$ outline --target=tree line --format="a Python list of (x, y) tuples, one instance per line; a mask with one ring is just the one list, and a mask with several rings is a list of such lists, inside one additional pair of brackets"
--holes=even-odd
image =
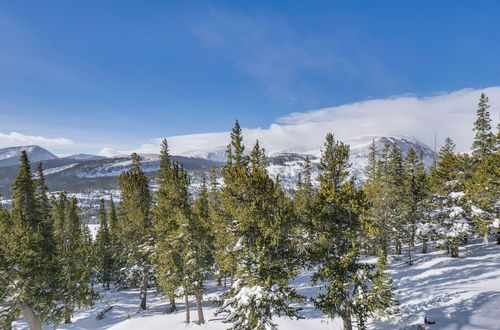
[[(147, 309), (147, 296), (151, 290), (166, 297), (168, 314), (177, 311), (177, 298), (183, 298), (186, 324), (191, 322), (190, 301), (194, 299), (198, 325), (205, 322), (202, 304), (208, 279), (227, 289), (216, 313), (222, 315), (231, 329), (264, 329), (275, 325), (275, 316), (302, 318), (300, 306), (307, 298), (299, 294), (290, 283), (304, 268), (311, 271), (311, 285), (322, 286), (321, 293), (311, 299), (317, 309), (331, 318), (341, 317), (345, 329), (365, 329), (370, 318), (397, 313), (398, 307), (391, 278), (386, 272), (391, 254), (405, 254), (409, 266), (413, 263), (413, 251), (419, 243), (424, 254), (432, 247), (446, 250), (453, 257), (459, 257), (459, 247), (475, 236), (484, 237), (484, 243), (494, 232), (500, 245), (499, 196), (500, 133), (492, 133), (487, 96), (482, 94), (478, 105), (472, 154), (455, 153), (453, 141), (448, 137), (429, 169), (424, 166), (423, 156), (412, 149), (405, 153), (396, 146), (388, 144), (379, 150), (372, 144), (364, 185), (358, 184), (350, 173), (349, 146), (327, 134), (318, 165), (306, 159), (293, 196), (287, 195), (281, 187), (279, 176), (273, 179), (267, 171), (267, 155), (258, 140), (249, 153), (245, 149), (241, 127), (236, 120), (226, 152), (228, 160), (221, 170), (221, 183), (214, 169), (208, 179), (204, 179), (196, 196), (189, 194), (190, 179), (182, 165), (172, 160), (166, 139), (162, 142), (156, 192), (151, 190), (149, 179), (141, 169), (140, 155), (131, 154), (132, 168), (118, 176), (122, 200), (116, 207), (112, 198), (100, 204), (98, 215), (100, 225), (95, 240), (81, 220), (76, 199), (63, 192), (49, 197), (41, 163), (34, 176), (26, 152), (21, 153), (19, 171), (12, 185), (13, 203), (11, 211), (0, 209), (0, 325), (7, 330), (16, 318), (22, 315), (32, 329), (40, 329), (43, 323), (70, 323), (75, 309), (92, 306), (99, 297), (98, 291), (114, 288), (140, 288), (139, 310)], [(376, 264), (365, 261), (368, 256), (377, 256)], [(313, 166), (317, 166), (318, 176), (313, 180)]]

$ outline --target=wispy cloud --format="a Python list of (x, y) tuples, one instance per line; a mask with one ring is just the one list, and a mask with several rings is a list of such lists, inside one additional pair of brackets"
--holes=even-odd
[(74, 145), (74, 141), (70, 139), (66, 138), (51, 138), (40, 136), (36, 136), (26, 135), (18, 132), (2, 133), (0, 131), (0, 147), (20, 146), (29, 145), (38, 145), (47, 148), (55, 147), (68, 146)]
[[(499, 118), (500, 100), (500, 87), (491, 87), (482, 90), (474, 89), (464, 89), (448, 93), (442, 93), (431, 96), (421, 97), (406, 95), (353, 103), (300, 113), (293, 113), (280, 119), (266, 128), (244, 128), (244, 141), (250, 147), (258, 138), (269, 153), (284, 152), (306, 152), (320, 149), (325, 136), (330, 131), (338, 138), (346, 140), (369, 135), (402, 135), (413, 136), (433, 147), (435, 133), (438, 140), (438, 147), (447, 135), (456, 141), (458, 151), (469, 151), (473, 137), (472, 125), (475, 118), (477, 103), (481, 92), (485, 92), (490, 98), (492, 120), (495, 126)], [(167, 137), (172, 154), (192, 156), (202, 154), (208, 151), (221, 151), (229, 141), (229, 132), (218, 132)], [(144, 144), (135, 150), (146, 153), (158, 152), (161, 139), (153, 139), (148, 143)], [(110, 155), (109, 149), (100, 153)]]

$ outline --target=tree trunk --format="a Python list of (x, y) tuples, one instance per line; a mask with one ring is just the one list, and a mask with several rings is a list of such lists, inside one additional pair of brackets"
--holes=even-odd
[(70, 324), (72, 323), (71, 319), (71, 315), (67, 315), (69, 316), (66, 316), (64, 323), (66, 324)]
[(422, 240), (422, 252), (423, 254), (428, 253), (428, 238), (426, 237), (425, 236)]
[(185, 310), (186, 316), (185, 323), (188, 324), (190, 323), (190, 316), (189, 301), (187, 289), (185, 289), (185, 296), (184, 294), (185, 302)]
[(413, 265), (412, 253), (413, 245), (410, 240), (408, 247), (408, 254), (409, 262), (408, 260), (409, 265)]
[(401, 241), (400, 243), (399, 239), (396, 243), (396, 254), (401, 255), (402, 253)]
[(147, 297), (148, 279), (148, 275), (149, 271), (147, 267), (145, 267), (144, 271), (142, 284), (141, 287), (140, 299), (140, 304), (139, 309), (141, 310), (145, 310), (147, 306), (146, 305)]
[(488, 240), (489, 236), (488, 233), (485, 233), (483, 237), (483, 244), (487, 244), (489, 243)]
[(454, 258), (458, 258), (459, 256), (459, 249), (457, 245), (455, 245), (451, 247), (451, 257)]
[(228, 287), (227, 286), (227, 276), (224, 276), (224, 288)]
[(200, 325), (205, 323), (202, 305), (202, 295), (204, 295), (200, 292), (196, 293), (196, 301), (198, 316), (198, 320), (197, 324)]
[(497, 244), (498, 245), (500, 245), (500, 230), (498, 231), (497, 232), (496, 236)]
[(217, 277), (217, 286), (220, 287), (222, 286), (222, 281), (221, 277)]
[(347, 316), (342, 316), (343, 324), (343, 330), (352, 330), (352, 324), (351, 320), (350, 315), (345, 315)]
[(170, 306), (168, 310), (168, 313), (171, 313), (177, 310), (175, 300), (175, 295), (170, 295), (169, 298), (169, 304)]
[(39, 318), (35, 313), (32, 307), (28, 305), (24, 304), (20, 306), (21, 310), (24, 318), (27, 320), (30, 330), (41, 330), (42, 326)]

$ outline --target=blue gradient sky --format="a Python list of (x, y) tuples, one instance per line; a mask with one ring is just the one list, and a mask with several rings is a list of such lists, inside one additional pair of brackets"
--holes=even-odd
[(62, 153), (77, 151), (96, 152), (106, 146), (121, 149), (132, 148), (157, 137), (228, 130), (236, 117), (247, 127), (267, 127), (278, 119), (291, 113), (404, 94), (424, 96), (466, 88), (481, 88), (498, 85), (500, 74), (500, 1), (115, 1), (89, 1), (0, 1), (0, 133), (18, 132), (31, 136), (72, 139), (73, 144), (55, 144), (51, 150)]

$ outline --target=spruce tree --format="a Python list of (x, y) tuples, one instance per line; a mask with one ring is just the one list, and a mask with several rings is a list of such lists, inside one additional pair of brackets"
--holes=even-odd
[(85, 236), (84, 225), (81, 221), (76, 197), (68, 199), (66, 195), (61, 193), (57, 204), (65, 204), (65, 212), (63, 220), (62, 231), (57, 234), (56, 237), (58, 256), (58, 266), (60, 267), (61, 275), (60, 287), (63, 291), (63, 314), (65, 323), (71, 323), (71, 316), (76, 308), (89, 307), (93, 305), (93, 301), (98, 297), (97, 293), (90, 287), (90, 281), (93, 274), (93, 265), (91, 261), (91, 248), (87, 241), (87, 237)]
[(496, 231), (497, 239), (497, 244), (500, 244), (500, 223), (499, 219), (500, 207), (498, 201), (500, 194), (500, 159), (500, 153), (494, 153), (480, 160), (474, 168), (474, 172), (471, 178), (466, 183), (466, 198), (471, 207), (472, 219), (476, 232), (482, 236), (484, 244), (488, 244), (488, 238), (492, 231)]
[(495, 149), (495, 137), (491, 130), (491, 122), (490, 115), (488, 110), (490, 106), (488, 103), (488, 98), (483, 92), (480, 97), (476, 114), (476, 119), (474, 123), (473, 131), (475, 131), (475, 135), (474, 140), (472, 146), (472, 155), (475, 161), (479, 161), (493, 153)]
[(366, 202), (363, 193), (355, 187), (353, 182), (349, 177), (349, 146), (335, 140), (332, 134), (328, 133), (318, 168), (320, 172), (318, 178), (320, 187), (315, 197), (315, 213), (312, 219), (315, 239), (311, 253), (311, 262), (316, 265), (316, 269), (311, 278), (314, 284), (321, 284), (324, 289), (314, 300), (315, 307), (333, 319), (337, 314), (343, 319), (344, 329), (351, 330), (353, 323), (357, 323), (358, 328), (366, 330), (366, 320), (377, 313), (384, 313), (391, 314), (396, 303), (391, 292), (392, 287), (390, 278), (384, 273), (382, 269), (376, 270), (374, 266), (360, 261), (364, 237), (360, 215), (364, 211)]
[(181, 200), (179, 185), (181, 178), (181, 173), (178, 164), (172, 162), (169, 152), (167, 140), (163, 140), (160, 155), (160, 167), (157, 174), (157, 181), (159, 185), (156, 195), (155, 204), (152, 211), (153, 218), (154, 246), (154, 251), (151, 257), (152, 262), (156, 269), (155, 277), (160, 289), (169, 299), (170, 306), (168, 311), (173, 313), (177, 308), (175, 302), (177, 290), (181, 285), (182, 273), (182, 264), (180, 247), (174, 244), (171, 239), (172, 235), (176, 232), (179, 226), (177, 216), (180, 207), (186, 203)]
[(376, 250), (378, 258), (378, 263), (380, 268), (387, 267), (389, 243), (393, 236), (394, 226), (391, 216), (394, 213), (391, 208), (394, 203), (389, 201), (391, 200), (390, 196), (392, 186), (390, 180), (390, 145), (386, 143), (380, 153), (376, 150), (374, 140), (370, 150), (369, 165), (368, 163), (366, 182), (364, 188), (368, 205), (367, 211), (362, 213), (362, 225), (365, 231), (371, 239)]
[(10, 305), (8, 299), (10, 280), (9, 275), (12, 271), (11, 266), (8, 262), (8, 247), (11, 240), (14, 239), (11, 234), (12, 225), (9, 212), (6, 210), (2, 209), (0, 204), (0, 328), (10, 330), (12, 327), (12, 322), (19, 316), (20, 310), (14, 305)]
[(3, 258), (8, 268), (1, 278), (8, 282), (2, 285), (2, 304), (6, 305), (4, 311), (9, 315), (15, 315), (20, 311), (28, 322), (30, 329), (35, 330), (40, 330), (42, 322), (58, 322), (63, 316), (63, 311), (59, 303), (62, 297), (60, 288), (60, 273), (57, 263), (57, 252), (50, 222), (45, 217), (45, 210), (41, 208), (41, 204), (36, 195), (36, 187), (26, 151), (21, 151), (19, 171), (12, 185), (13, 195), (13, 205), (9, 222), (9, 234), (10, 238), (3, 250)]
[(292, 287), (287, 282), (297, 274), (299, 266), (296, 252), (292, 243), (292, 229), (296, 222), (292, 202), (284, 193), (277, 182), (272, 181), (267, 172), (265, 153), (258, 143), (254, 146), (249, 159), (243, 153), (242, 135), (236, 122), (228, 149), (229, 160), (223, 170), (224, 184), (221, 193), (221, 207), (227, 220), (225, 230), (227, 235), (232, 233), (236, 239), (232, 245), (226, 247), (226, 251), (232, 254), (234, 262), (232, 269), (234, 281), (229, 292), (218, 313), (227, 313), (226, 322), (232, 322), (232, 329), (263, 329), (274, 325), (273, 318), (274, 314), (283, 314), (290, 317), (298, 317), (298, 310), (289, 303), (300, 298)]
[(407, 199), (405, 195), (405, 181), (403, 163), (403, 157), (401, 149), (395, 144), (393, 143), (389, 157), (389, 161), (387, 165), (387, 183), (386, 190), (387, 194), (384, 202), (388, 205), (388, 217), (390, 224), (391, 236), (394, 240), (395, 249), (397, 254), (402, 254), (402, 241), (405, 237), (404, 232), (407, 227), (406, 224), (405, 214), (407, 210)]
[(224, 271), (225, 267), (221, 263), (227, 262), (228, 258), (224, 258), (222, 251), (227, 245), (224, 241), (225, 236), (222, 228), (218, 224), (217, 219), (220, 219), (222, 214), (220, 196), (219, 184), (217, 178), (218, 173), (216, 168), (212, 167), (210, 171), (208, 198), (208, 210), (210, 222), (211, 246), (211, 253), (214, 264), (213, 263), (214, 275), (217, 282), (217, 286), (222, 286), (222, 278), (224, 278), (224, 286), (227, 287), (227, 273)]
[(198, 324), (205, 324), (202, 307), (203, 295), (205, 289), (203, 283), (210, 274), (213, 264), (213, 242), (214, 240), (212, 232), (213, 225), (210, 215), (209, 197), (205, 179), (203, 179), (201, 189), (197, 198), (194, 204), (191, 222), (186, 231), (190, 240), (190, 259), (188, 263), (193, 270), (190, 274), (192, 291), (195, 295), (198, 317)]
[(151, 216), (150, 211), (152, 200), (149, 184), (149, 180), (145, 174), (141, 169), (141, 157), (134, 152), (131, 156), (132, 162), (132, 168), (119, 176), (119, 183), (122, 199), (120, 205), (120, 216), (121, 220), (119, 223), (120, 240), (127, 263), (128, 276), (130, 285), (136, 285), (140, 287), (140, 298), (139, 309), (146, 310), (147, 292), (148, 286), (151, 275), (151, 270), (150, 257), (152, 241), (151, 222)]
[[(427, 187), (426, 183), (427, 177), (423, 160), (423, 154), (418, 155), (413, 148), (410, 148), (404, 162), (404, 198), (403, 203), (405, 204), (404, 211), (404, 224), (401, 226), (402, 232), (408, 245), (408, 262), (411, 266), (413, 262), (412, 252), (415, 245), (415, 241), (419, 224), (425, 213), (425, 202), (427, 194)], [(425, 236), (423, 236), (423, 244), (427, 244)]]
[(450, 251), (452, 257), (459, 257), (459, 246), (463, 240), (471, 234), (471, 229), (467, 207), (467, 202), (465, 196), (465, 183), (467, 179), (467, 174), (470, 170), (470, 164), (468, 164), (468, 158), (464, 155), (456, 155), (451, 147), (451, 139), (448, 138), (446, 144), (440, 151), (440, 158), (435, 167), (431, 169), (429, 180), (430, 190), (428, 205), (430, 209), (427, 216), (427, 221), (432, 229), (431, 236), (435, 237), (438, 246), (445, 247)]
[(114, 250), (113, 241), (110, 229), (108, 225), (108, 220), (105, 207), (105, 202), (101, 198), (99, 210), (99, 228), (97, 233), (95, 242), (97, 269), (97, 278), (103, 285), (104, 289), (109, 290), (111, 284), (115, 278), (114, 273), (115, 268), (114, 255)]
[(109, 207), (108, 217), (108, 221), (107, 221), (109, 229), (110, 235), (115, 236), (116, 236), (118, 232), (117, 230), (118, 224), (118, 220), (116, 210), (113, 199), (112, 195), (110, 195), (109, 204), (108, 209)]

